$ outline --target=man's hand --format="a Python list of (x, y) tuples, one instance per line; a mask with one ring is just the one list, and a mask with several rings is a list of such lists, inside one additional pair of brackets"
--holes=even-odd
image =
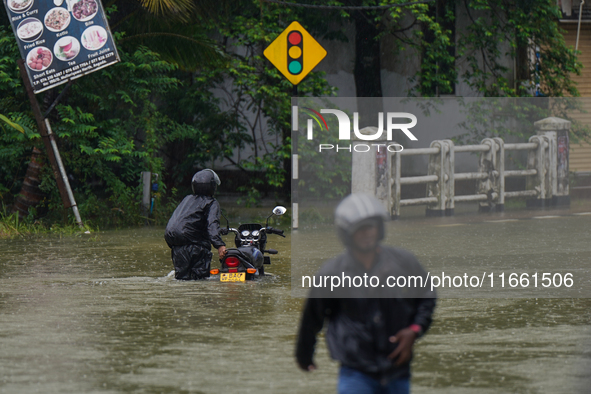
[(391, 361), (396, 359), (395, 365), (400, 366), (406, 363), (410, 360), (412, 353), (412, 348), (416, 339), (417, 335), (414, 331), (409, 328), (401, 329), (395, 336), (390, 337), (390, 342), (399, 344), (396, 348), (388, 357)]
[(220, 246), (218, 249), (219, 259), (222, 260), (226, 254), (227, 252), (227, 250), (225, 246)]
[(304, 365), (299, 363), (298, 362), (298, 366), (305, 372), (310, 372), (315, 370), (316, 368), (315, 364)]

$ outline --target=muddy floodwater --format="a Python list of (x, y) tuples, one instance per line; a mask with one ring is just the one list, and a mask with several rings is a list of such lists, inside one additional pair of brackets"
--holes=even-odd
[[(163, 227), (101, 232), (78, 237), (0, 240), (0, 393), (334, 393), (338, 365), (329, 359), (323, 339), (318, 346), (316, 361), (319, 369), (312, 373), (299, 372), (293, 358), (295, 337), (303, 300), (291, 295), (290, 233), (285, 239), (270, 235), (268, 246), (279, 250), (267, 271), (274, 275), (255, 282), (223, 284), (216, 280), (180, 282), (166, 276), (172, 269), (169, 250), (163, 240)], [(412, 393), (591, 393), (591, 299), (491, 298), (487, 299), (441, 299), (437, 308), (435, 322), (427, 336), (418, 342), (413, 366)], [(442, 227), (423, 225), (422, 235), (427, 239)], [(583, 219), (591, 224), (591, 216), (556, 219), (573, 222), (578, 227)], [(476, 230), (474, 238), (462, 241), (466, 248), (478, 239)], [(521, 242), (527, 242), (527, 235), (519, 234)], [(499, 231), (511, 231), (510, 225)], [(412, 249), (421, 249), (418, 242)]]

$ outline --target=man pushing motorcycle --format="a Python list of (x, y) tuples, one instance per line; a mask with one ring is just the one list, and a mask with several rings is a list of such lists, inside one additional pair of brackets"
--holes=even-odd
[[(324, 264), (317, 274), (317, 279), (338, 277), (343, 285), (339, 288), (312, 286), (301, 320), (296, 350), (296, 357), (299, 367), (305, 371), (311, 371), (316, 368), (313, 359), (317, 335), (328, 320), (326, 340), (331, 356), (341, 364), (338, 382), (338, 394), (363, 394), (367, 393), (408, 394), (410, 389), (410, 363), (415, 340), (426, 332), (430, 325), (435, 304), (435, 293), (430, 291), (428, 286), (404, 287), (387, 286), (394, 277), (414, 278), (415, 282), (426, 281), (428, 276), (414, 255), (402, 249), (379, 245), (384, 236), (384, 221), (388, 219), (388, 214), (380, 202), (373, 197), (363, 194), (352, 194), (341, 202), (335, 212), (335, 223), (339, 237), (347, 248), (346, 252)], [(350, 278), (372, 278), (369, 286)]]
[(210, 276), (210, 265), (212, 257), (211, 244), (217, 249), (220, 260), (226, 255), (226, 247), (219, 233), (220, 227), (219, 219), (220, 215), (220, 207), (218, 201), (213, 197), (217, 188), (221, 183), (217, 174), (212, 169), (206, 169), (196, 173), (191, 180), (193, 194), (186, 196), (175, 210), (167, 225), (164, 238), (171, 249), (171, 255), (175, 271), (175, 278), (185, 280), (203, 279)]

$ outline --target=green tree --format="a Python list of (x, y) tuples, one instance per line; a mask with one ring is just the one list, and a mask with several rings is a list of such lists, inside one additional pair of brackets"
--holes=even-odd
[[(202, 149), (193, 149), (187, 160), (205, 157), (213, 143), (207, 141), (207, 127), (199, 129), (204, 119), (219, 115), (204, 82), (195, 84), (189, 70), (223, 64), (223, 58), (213, 42), (204, 36), (200, 23), (189, 23), (192, 16), (205, 16), (204, 9), (183, 0), (173, 1), (166, 0), (143, 4), (158, 14), (158, 18), (146, 18), (149, 12), (142, 4), (121, 2), (121, 12), (114, 5), (109, 8), (110, 16), (119, 29), (127, 29), (114, 34), (123, 62), (107, 69), (78, 80), (51, 115), (54, 130), (60, 139), (64, 162), (74, 178), (72, 182), (82, 211), (90, 216), (110, 220), (106, 212), (112, 212), (116, 220), (123, 216), (124, 221), (138, 221), (137, 188), (138, 171), (147, 170), (162, 173), (166, 163), (171, 162), (174, 170), (174, 160), (165, 160), (163, 153), (170, 144), (191, 142)], [(19, 56), (15, 42), (7, 26), (0, 26), (0, 80), (2, 80), (0, 106), (2, 112), (8, 115), (7, 121), (24, 128), (24, 135), (15, 134), (13, 130), (2, 135), (0, 153), (5, 164), (0, 168), (3, 179), (1, 192), (16, 192), (19, 184), (16, 179), (24, 173), (23, 162), (34, 145), (40, 145), (40, 140), (26, 100), (15, 62)], [(47, 207), (51, 209), (60, 206), (52, 179), (47, 172), (40, 187), (48, 193)], [(58, 88), (38, 96), (46, 106), (56, 97)], [(191, 97), (189, 106), (174, 106), (186, 96)], [(159, 52), (142, 47), (147, 42)], [(174, 34), (170, 31), (173, 25), (178, 26)], [(228, 144), (225, 149), (232, 149), (233, 145)], [(86, 212), (91, 206), (95, 212)]]
[[(551, 0), (534, 1), (530, 0), (465, 0), (463, 10), (470, 23), (465, 31), (458, 35), (457, 46), (458, 58), (466, 58), (467, 66), (460, 77), (472, 88), (484, 96), (528, 97), (536, 94), (544, 96), (558, 97), (566, 95), (579, 96), (571, 75), (580, 73), (581, 65), (574, 50), (566, 46), (563, 35), (558, 25), (561, 12), (556, 2)], [(508, 58), (515, 60), (518, 67), (518, 77), (514, 84), (509, 83), (511, 71), (504, 60)]]
[[(293, 87), (263, 55), (264, 50), (293, 20), (300, 20), (304, 12), (300, 9), (294, 9), (265, 4), (261, 7), (259, 2), (246, 0), (235, 2), (236, 11), (227, 19), (208, 26), (211, 32), (221, 35), (220, 41), (229, 60), (228, 67), (211, 69), (207, 75), (210, 80), (218, 81), (217, 87), (223, 94), (223, 105), (231, 111), (235, 120), (235, 133), (249, 136), (242, 140), (250, 145), (254, 154), (234, 163), (237, 167), (251, 172), (264, 174), (264, 177), (253, 177), (250, 185), (242, 190), (248, 193), (248, 202), (257, 203), (261, 187), (266, 184), (282, 190), (285, 195), (289, 193), (291, 166), (290, 156), (291, 148), (291, 132), (290, 105)], [(334, 88), (329, 87), (322, 73), (312, 72), (298, 86), (298, 96), (328, 96), (336, 94)], [(230, 152), (226, 152), (225, 157), (231, 161)]]

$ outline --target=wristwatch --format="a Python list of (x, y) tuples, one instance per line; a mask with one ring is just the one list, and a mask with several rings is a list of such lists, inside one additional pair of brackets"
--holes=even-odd
[(417, 334), (417, 337), (419, 337), (422, 335), (423, 331), (422, 327), (418, 324), (411, 324), (408, 328)]

